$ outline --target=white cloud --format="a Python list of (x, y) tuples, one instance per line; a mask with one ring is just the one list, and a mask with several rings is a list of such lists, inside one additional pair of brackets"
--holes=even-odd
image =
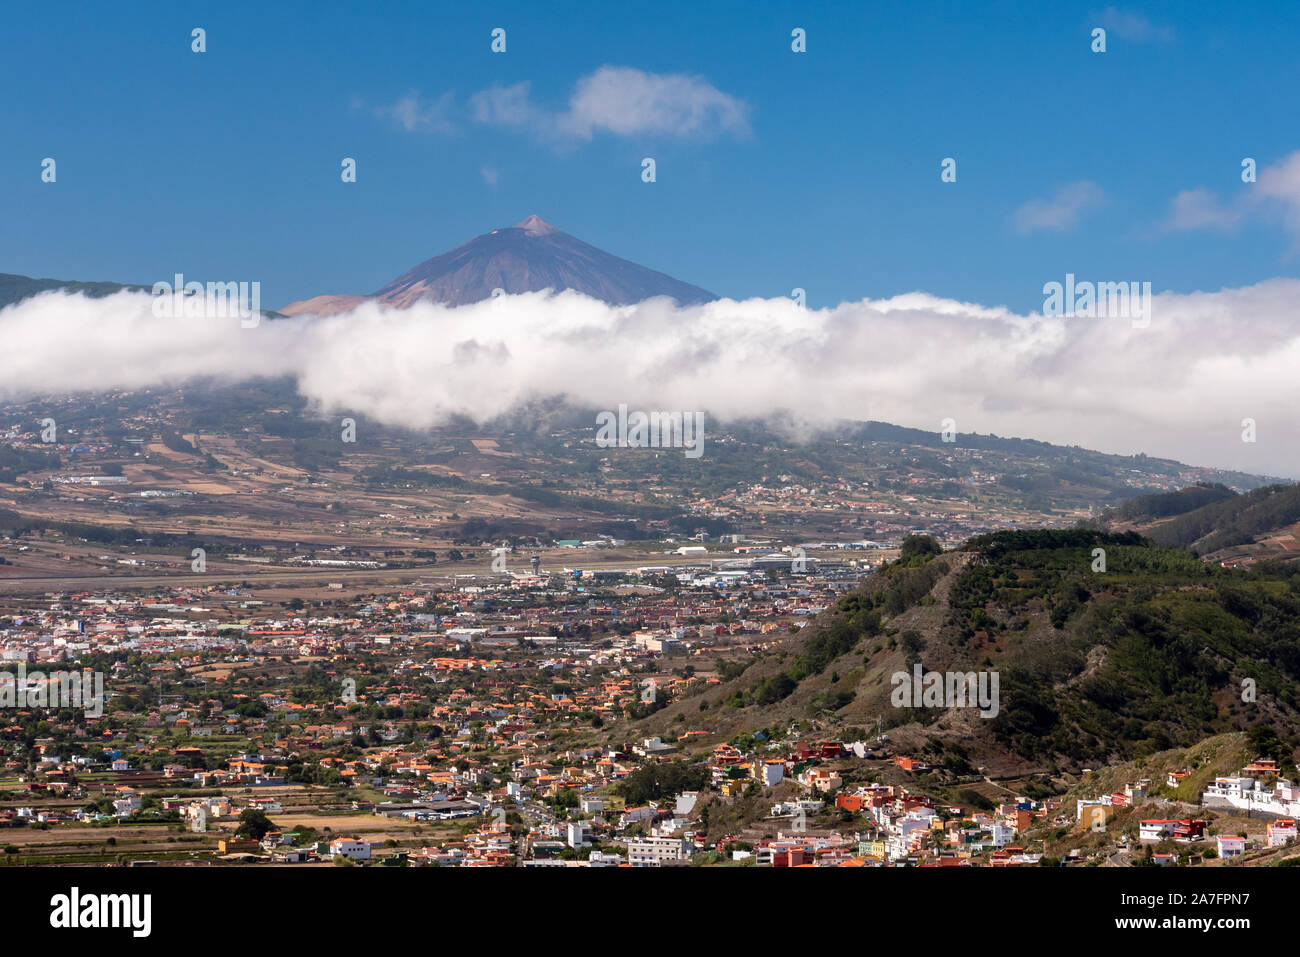
[(1254, 197), (1254, 202), (1270, 213), (1279, 216), (1288, 231), (1300, 241), (1300, 151), (1295, 151), (1277, 163), (1260, 170), (1254, 190), (1249, 195)]
[(1171, 201), (1169, 211), (1162, 225), (1168, 231), (1207, 229), (1231, 231), (1250, 218), (1278, 221), (1291, 236), (1296, 245), (1300, 248), (1300, 150), (1293, 152), (1274, 164), (1260, 169), (1255, 184), (1243, 184), (1236, 198), (1227, 202), (1221, 201), (1215, 193), (1205, 188), (1180, 191)]
[[(565, 395), (586, 406), (704, 410), (715, 421), (787, 410), (810, 427), (839, 419), (880, 420), (937, 431), (943, 418), (953, 417), (960, 432), (992, 432), (1119, 452), (1171, 456), (1186, 462), (1300, 477), (1300, 449), (1294, 415), (1294, 371), (1300, 363), (1300, 281), (1278, 279), (1239, 289), (1155, 296), (1149, 328), (1134, 328), (1130, 320), (1047, 317), (943, 299), (920, 293), (803, 311), (786, 299), (729, 301), (678, 309), (665, 299), (615, 308), (572, 292), (513, 296), (453, 309), (429, 303), (398, 311), (369, 302), (348, 314), (269, 321), (245, 330), (238, 321), (153, 318), (148, 294), (121, 293), (98, 301), (51, 292), (0, 311), (0, 338), (8, 348), (0, 396), (19, 397), (171, 384), (209, 376), (230, 382), (265, 375), (291, 375), (315, 407), (333, 414), (357, 411), (389, 423), (422, 429), (461, 413), (483, 421), (538, 396)], [(1240, 442), (1240, 421), (1247, 416), (1258, 420), (1258, 444)]]
[(606, 131), (625, 136), (645, 133), (681, 136), (727, 132), (744, 134), (749, 130), (746, 105), (719, 90), (701, 78), (684, 74), (656, 75), (629, 68), (607, 67), (579, 80), (570, 102), (566, 125), (576, 135), (589, 139), (595, 131)]
[(391, 105), (382, 105), (374, 107), (375, 115), (395, 120), (406, 132), (425, 132), (450, 133), (455, 131), (455, 126), (450, 117), (453, 100), (452, 93), (445, 93), (436, 99), (431, 101), (421, 97), (418, 93), (413, 91), (403, 96)]
[(1240, 223), (1243, 213), (1240, 206), (1233, 208), (1223, 206), (1210, 190), (1203, 188), (1181, 191), (1173, 198), (1165, 224), (1166, 229), (1172, 231), (1190, 230), (1206, 228), (1233, 229)]
[[(717, 89), (701, 77), (685, 74), (654, 74), (632, 68), (605, 66), (578, 80), (564, 110), (550, 111), (533, 103), (528, 80), (507, 86), (495, 86), (475, 93), (468, 100), (469, 116), (475, 123), (523, 131), (548, 142), (571, 143), (590, 139), (601, 132), (621, 136), (652, 135), (707, 138), (723, 134), (749, 135), (749, 105)], [(412, 90), (391, 104), (371, 106), (372, 114), (395, 122), (407, 132), (453, 133), (457, 131), (454, 97), (449, 91), (432, 100)], [(353, 110), (365, 109), (365, 101), (354, 96), (349, 104)]]
[(1063, 231), (1075, 227), (1083, 213), (1105, 203), (1106, 195), (1103, 189), (1095, 183), (1088, 181), (1079, 181), (1062, 186), (1050, 199), (1036, 199), (1028, 201), (1018, 208), (1013, 216), (1013, 222), (1020, 232), (1027, 233), (1039, 230)]
[(484, 166), (480, 168), (480, 174), (487, 185), (494, 188), (498, 185), (500, 176), (499, 171), (493, 168)]
[(622, 136), (663, 135), (678, 137), (708, 137), (726, 133), (743, 136), (750, 132), (748, 104), (717, 89), (701, 77), (684, 74), (653, 74), (632, 68), (605, 66), (577, 82), (566, 109), (555, 113), (533, 105), (528, 82), (484, 90), (471, 97), (470, 104), (476, 122), (527, 130), (544, 139), (589, 139), (601, 132)]
[(525, 81), (506, 87), (495, 87), (476, 93), (470, 97), (470, 105), (475, 122), (491, 125), (513, 127), (524, 127), (541, 120), (541, 114), (534, 110), (529, 101), (530, 82)]
[(1174, 33), (1170, 27), (1153, 24), (1145, 15), (1120, 10), (1113, 6), (1108, 6), (1099, 14), (1094, 15), (1096, 23), (1122, 38), (1131, 42), (1139, 43), (1151, 41), (1158, 42), (1167, 42), (1173, 39)]

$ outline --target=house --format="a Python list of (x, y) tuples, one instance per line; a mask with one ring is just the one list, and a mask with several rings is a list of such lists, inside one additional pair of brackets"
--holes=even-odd
[(1241, 856), (1245, 851), (1245, 838), (1240, 836), (1228, 836), (1220, 835), (1216, 837), (1219, 857), (1225, 859)]
[(809, 768), (800, 776), (800, 780), (805, 786), (823, 793), (835, 790), (843, 786), (843, 781), (840, 775), (834, 771), (822, 768)]
[(841, 793), (837, 795), (836, 802), (836, 807), (840, 809), (855, 813), (861, 811), (863, 806), (863, 799), (862, 795)]
[(1183, 843), (1188, 843), (1203, 840), (1208, 822), (1201, 820), (1190, 820), (1184, 819), (1175, 823), (1172, 833), (1173, 840)]
[(260, 844), (264, 851), (270, 852), (280, 847), (292, 844), (292, 838), (284, 834), (281, 831), (273, 830), (268, 832), (261, 840)]
[(1242, 770), (1242, 774), (1273, 775), (1277, 775), (1279, 770), (1277, 761), (1273, 759), (1257, 758)]
[(993, 845), (998, 849), (1010, 844), (1017, 830), (1005, 824), (993, 824), (990, 829), (990, 835)]
[(1185, 842), (1201, 840), (1208, 822), (1200, 820), (1148, 819), (1140, 822), (1139, 837), (1140, 841), (1157, 841), (1169, 839)]
[(1091, 800), (1078, 800), (1077, 805), (1078, 820), (1087, 828), (1098, 829), (1104, 828), (1117, 813), (1117, 809), (1109, 803)]
[(633, 746), (633, 753), (645, 757), (662, 757), (678, 753), (678, 749), (673, 745), (665, 743), (658, 736), (645, 739), (639, 744)]
[(1204, 793), (1207, 798), (1214, 797), (1242, 800), (1255, 790), (1255, 779), (1245, 775), (1216, 777), (1213, 785), (1207, 787)]
[(1173, 826), (1178, 822), (1173, 820), (1159, 819), (1149, 819), (1140, 822), (1139, 837), (1141, 841), (1157, 841), (1172, 837)]
[(755, 859), (758, 866), (784, 867), (801, 866), (815, 857), (815, 849), (813, 843), (807, 840), (790, 838), (783, 838), (776, 840), (767, 840), (758, 845)]
[(687, 843), (679, 838), (667, 837), (643, 837), (628, 842), (628, 863), (633, 866), (660, 866), (665, 862), (685, 861), (690, 857), (691, 850)]
[(1269, 823), (1267, 827), (1267, 838), (1266, 843), (1268, 847), (1284, 846), (1289, 842), (1295, 839), (1297, 835), (1297, 826), (1294, 818), (1281, 818)]
[(637, 808), (626, 809), (620, 817), (620, 827), (625, 828), (633, 824), (651, 821), (655, 818), (658, 812), (655, 808), (648, 806), (635, 807)]
[(739, 764), (744, 761), (744, 756), (740, 751), (730, 744), (723, 744), (715, 747), (709, 762), (713, 766), (724, 767)]
[(329, 843), (329, 851), (331, 856), (341, 856), (356, 860), (369, 860), (371, 855), (371, 847), (367, 842), (344, 839), (335, 839)]
[(223, 855), (241, 853), (255, 853), (262, 849), (258, 841), (250, 839), (227, 838), (218, 840), (218, 853)]
[(753, 768), (755, 778), (765, 787), (775, 787), (784, 778), (785, 762), (779, 759), (770, 759), (761, 761), (755, 761)]
[(567, 826), (567, 843), (570, 848), (579, 848), (590, 844), (590, 824), (587, 822), (570, 822)]
[(805, 742), (800, 742), (795, 745), (795, 752), (800, 760), (818, 759), (829, 760), (839, 759), (845, 756), (846, 750), (841, 742), (820, 742), (816, 744)]
[(774, 851), (771, 867), (795, 867), (802, 866), (812, 857), (808, 849), (801, 847), (793, 847)]
[(307, 860), (309, 852), (306, 848), (279, 848), (271, 852), (272, 860), (277, 863), (283, 863), (290, 864), (303, 862)]

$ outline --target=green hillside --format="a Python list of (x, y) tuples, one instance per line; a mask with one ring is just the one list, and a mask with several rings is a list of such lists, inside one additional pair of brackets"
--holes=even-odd
[[(1170, 748), (1190, 746), (1208, 736), (1271, 724), (1288, 747), (1300, 737), (1300, 567), (1269, 562), (1243, 572), (1203, 562), (1186, 550), (1165, 548), (1132, 533), (1065, 530), (1007, 532), (973, 538), (962, 550), (940, 554), (916, 539), (907, 553), (815, 620), (720, 685), (677, 701), (642, 721), (655, 734), (701, 718), (722, 737), (811, 719), (823, 729), (872, 727), (879, 720), (901, 748), (958, 747), (970, 762), (1004, 774), (1038, 768), (1070, 770), (1133, 759)], [(996, 716), (984, 719), (974, 708), (894, 707), (891, 677), (920, 663), (925, 671), (997, 672), (1001, 705)], [(1243, 680), (1254, 681), (1254, 701), (1243, 700)], [(1105, 552), (1105, 571), (1096, 564), (1095, 549)]]
[(1300, 485), (1270, 485), (1238, 495), (1234, 495), (1205, 505), (1171, 520), (1150, 530), (1149, 535), (1159, 545), (1192, 548), (1203, 554), (1229, 547), (1251, 543), (1261, 536), (1300, 522)]
[[(1272, 721), (1293, 741), (1300, 726), (1296, 688), (1300, 672), (1300, 569), (1275, 563), (1237, 572), (1199, 561), (1186, 551), (1160, 547), (1134, 536), (1105, 536), (1087, 532), (1024, 532), (981, 537), (966, 546), (978, 556), (953, 587), (952, 613), (969, 635), (978, 623), (997, 634), (1014, 621), (1046, 615), (1055, 633), (1047, 640), (1010, 642), (999, 660), (1004, 707), (990, 724), (996, 740), (1024, 758), (1078, 762), (1112, 761), (1193, 743), (1206, 736)], [(1092, 572), (1092, 549), (1105, 548), (1106, 572)], [(1256, 701), (1243, 701), (1243, 680), (1254, 680)]]
[(1238, 494), (1221, 483), (1190, 486), (1177, 491), (1140, 496), (1126, 502), (1108, 514), (1107, 518), (1130, 522), (1145, 522), (1186, 514), (1206, 506), (1234, 498)]

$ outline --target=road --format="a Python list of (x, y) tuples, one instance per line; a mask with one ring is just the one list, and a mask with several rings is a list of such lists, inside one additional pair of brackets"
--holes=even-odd
[(181, 571), (160, 575), (97, 575), (0, 579), (0, 594), (75, 590), (84, 591), (130, 588), (143, 589), (183, 585), (196, 586), (235, 584), (245, 581), (257, 584), (275, 583), (324, 585), (329, 582), (404, 582), (437, 574), (445, 577), (455, 573), (450, 566), (429, 565), (407, 568), (350, 570), (346, 569), (313, 567), (268, 570), (251, 567), (226, 570), (212, 568), (202, 573)]
[[(71, 575), (52, 577), (26, 577), (0, 578), (0, 594), (37, 593), (72, 590), (83, 591), (128, 588), (142, 589), (188, 585), (236, 584), (245, 581), (255, 584), (305, 584), (320, 587), (330, 582), (367, 583), (409, 583), (418, 579), (435, 577), (445, 579), (455, 576), (506, 577), (492, 573), (486, 559), (480, 562), (467, 562), (380, 569), (347, 569), (336, 567), (305, 566), (300, 568), (288, 568), (251, 565), (234, 568), (210, 568), (202, 573), (178, 570), (167, 574), (149, 575)], [(630, 558), (594, 559), (583, 558), (551, 563), (544, 560), (543, 573), (558, 573), (561, 567), (578, 570), (599, 568), (624, 569), (656, 565), (708, 565), (709, 558), (684, 558), (680, 556), (648, 555)], [(527, 557), (517, 558), (519, 568), (527, 568)]]

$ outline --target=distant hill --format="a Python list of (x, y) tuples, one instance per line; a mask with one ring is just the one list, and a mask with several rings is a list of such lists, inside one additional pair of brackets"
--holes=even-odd
[(1192, 549), (1199, 554), (1226, 561), (1300, 558), (1300, 484), (1273, 484), (1239, 494), (1221, 485), (1195, 486), (1174, 493), (1139, 497), (1105, 513), (1098, 526), (1113, 530), (1128, 528), (1136, 529), (1160, 545)]
[[(124, 290), (135, 292), (152, 293), (153, 285), (129, 284), (105, 281), (91, 282), (28, 277), (21, 275), (0, 273), (0, 309), (48, 291), (59, 290), (72, 294), (80, 293), (89, 298), (102, 298)], [(259, 312), (264, 318), (275, 319), (286, 318), (283, 313), (264, 309)]]
[(88, 282), (42, 278), (36, 278), (15, 274), (0, 274), (0, 308), (25, 300), (46, 291), (63, 290), (72, 293), (81, 293), (90, 298), (102, 298), (125, 289), (136, 291), (149, 291), (152, 287), (111, 282)]
[(1114, 512), (1119, 519), (1132, 522), (1150, 521), (1182, 515), (1234, 497), (1237, 493), (1223, 484), (1216, 484), (1191, 486), (1177, 491), (1141, 496), (1127, 501)]
[(652, 297), (667, 296), (682, 304), (700, 303), (718, 298), (705, 290), (602, 251), (554, 227), (534, 214), (513, 226), (493, 230), (414, 267), (369, 296), (323, 295), (291, 304), (280, 310), (287, 315), (312, 313), (322, 315), (349, 310), (369, 299), (403, 308), (423, 299), (455, 306), (489, 299), (497, 288), (511, 294), (551, 289), (558, 291), (572, 289), (613, 305), (636, 303)]

